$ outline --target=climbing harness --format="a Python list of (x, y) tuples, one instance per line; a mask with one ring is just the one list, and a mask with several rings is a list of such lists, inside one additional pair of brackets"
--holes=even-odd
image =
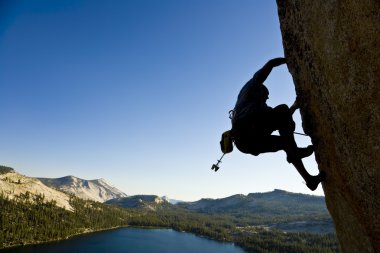
[[(225, 154), (230, 153), (233, 151), (233, 139), (231, 130), (227, 130), (229, 131), (225, 131), (222, 135), (220, 143), (221, 150), (223, 154), (220, 159), (217, 160), (217, 163), (212, 165), (211, 169), (215, 171), (216, 172), (220, 169), (219, 165), (222, 161), (222, 157), (223, 158)], [(235, 110), (230, 110), (229, 113), (229, 118), (232, 120), (234, 118), (235, 114)], [(305, 136), (309, 136), (305, 134), (303, 134), (305, 133), (294, 132), (294, 134)]]
[(230, 110), (229, 113), (229, 118), (232, 120), (234, 118), (235, 114), (235, 110)]

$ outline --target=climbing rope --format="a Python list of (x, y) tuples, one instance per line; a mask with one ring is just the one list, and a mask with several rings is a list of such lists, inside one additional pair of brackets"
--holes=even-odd
[(294, 132), (294, 134), (305, 136), (309, 136), (308, 135), (304, 134), (305, 133)]

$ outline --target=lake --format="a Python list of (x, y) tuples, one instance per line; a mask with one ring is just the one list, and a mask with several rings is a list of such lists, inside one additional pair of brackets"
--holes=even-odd
[(223, 243), (196, 236), (192, 234), (179, 232), (169, 229), (152, 229), (130, 228), (117, 229), (77, 236), (71, 239), (62, 241), (44, 244), (26, 246), (2, 250), (0, 250), (1, 253), (56, 253), (74, 253), (76, 252), (85, 253), (89, 252), (94, 253), (116, 253), (120, 252), (127, 253), (151, 253), (155, 252), (160, 253), (197, 253), (201, 252), (208, 253), (244, 253), (245, 251), (239, 247), (231, 243)]

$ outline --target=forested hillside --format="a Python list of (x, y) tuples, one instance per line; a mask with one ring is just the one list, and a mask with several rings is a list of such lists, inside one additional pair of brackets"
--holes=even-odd
[(335, 235), (331, 234), (323, 235), (300, 233), (286, 233), (276, 230), (269, 230), (262, 226), (249, 226), (239, 227), (231, 217), (223, 215), (200, 214), (178, 207), (166, 205), (157, 208), (153, 211), (149, 209), (122, 208), (97, 202), (83, 200), (72, 196), (70, 202), (74, 211), (69, 211), (56, 206), (53, 201), (45, 202), (43, 195), (36, 197), (31, 201), (31, 195), (26, 194), (12, 200), (0, 194), (0, 247), (6, 247), (64, 239), (77, 234), (99, 230), (125, 226), (164, 227), (189, 232), (222, 241), (234, 242), (250, 252), (339, 252), (339, 247)]
[[(323, 198), (299, 194), (295, 194), (277, 190), (273, 192), (261, 194), (237, 195), (218, 200), (204, 199), (196, 202), (174, 205), (156, 195), (139, 195), (116, 199), (106, 204), (94, 201), (82, 199), (50, 188), (42, 184), (39, 180), (24, 176), (18, 173), (11, 168), (2, 166), (0, 170), (0, 222), (0, 248), (20, 245), (41, 243), (56, 240), (66, 239), (77, 234), (127, 226), (141, 226), (149, 228), (171, 228), (176, 230), (189, 232), (216, 240), (236, 243), (250, 252), (298, 252), (339, 252), (338, 242), (334, 233), (329, 233), (330, 219), (324, 205)], [(70, 208), (57, 204), (63, 198), (67, 199), (67, 204)], [(322, 234), (319, 227), (326, 229)], [(298, 224), (303, 224), (304, 228), (300, 229)], [(57, 201), (52, 199), (56, 195)], [(288, 233), (295, 230), (297, 233)], [(309, 233), (300, 233), (302, 230)]]
[(126, 225), (129, 217), (133, 216), (133, 210), (124, 210), (113, 206), (103, 205), (97, 202), (85, 201), (72, 196), (70, 200), (73, 211), (69, 211), (62, 208), (58, 207), (54, 201), (45, 201), (44, 195), (34, 196), (27, 193), (19, 196), (15, 199), (11, 200), (2, 194), (0, 196), (0, 222), (1, 226), (0, 235), (0, 247), (5, 247), (15, 245), (19, 245), (44, 242), (52, 240), (66, 239), (68, 237), (76, 234)]

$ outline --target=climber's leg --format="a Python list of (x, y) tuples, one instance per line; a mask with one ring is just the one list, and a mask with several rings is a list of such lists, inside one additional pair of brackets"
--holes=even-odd
[(276, 152), (284, 149), (284, 144), (283, 146), (284, 141), (282, 137), (273, 135), (267, 135), (269, 136), (265, 136), (258, 138), (257, 138), (252, 142), (251, 146), (251, 150), (256, 150), (256, 152), (261, 153)]
[(253, 136), (245, 135), (247, 136), (243, 136), (240, 138), (236, 138), (235, 136), (235, 144), (236, 146), (241, 152), (249, 154), (256, 156), (262, 153), (272, 152), (276, 152), (282, 150), (284, 150), (283, 139), (281, 136), (271, 136), (273, 135), (265, 136)]
[(295, 123), (292, 118), (292, 112), (287, 105), (279, 105), (273, 109), (272, 116), (270, 120), (272, 129), (279, 130), (280, 135), (283, 139), (284, 142), (283, 147), (284, 151), (287, 153), (287, 157), (288, 163), (295, 159), (301, 159), (305, 157), (310, 156), (313, 152), (313, 146), (310, 145), (306, 148), (298, 148), (294, 138)]
[(321, 181), (325, 180), (325, 175), (323, 171), (318, 176), (311, 176), (306, 170), (302, 161), (302, 158), (309, 156), (313, 153), (314, 150), (312, 144), (306, 148), (298, 148), (296, 143), (294, 137), (295, 124), (292, 118), (293, 111), (289, 109), (286, 105), (280, 105), (275, 107), (273, 111), (274, 117), (273, 119), (275, 124), (279, 131), (281, 137), (283, 137), (284, 143), (284, 150), (287, 154), (287, 158), (288, 162), (293, 164), (293, 165), (305, 181), (309, 189), (313, 191), (316, 189)]
[(293, 164), (293, 165), (305, 181), (308, 188), (313, 191), (318, 187), (319, 183), (325, 180), (325, 175), (322, 171), (319, 175), (315, 176), (312, 176), (308, 173), (303, 164), (302, 159), (303, 158), (312, 154), (313, 152), (313, 146), (310, 145), (309, 147), (305, 148), (298, 148), (295, 143), (293, 134), (291, 139), (290, 137), (285, 137), (285, 145), (284, 143), (285, 148), (284, 149), (287, 154), (287, 158), (288, 162)]
[(319, 183), (325, 180), (325, 174), (323, 171), (318, 174), (320, 175), (315, 176), (311, 176), (306, 170), (301, 159), (295, 159), (292, 163), (299, 173), (303, 178), (305, 181), (308, 188), (313, 191), (318, 187)]
[[(269, 109), (255, 116), (254, 121), (250, 122), (249, 121), (242, 125), (245, 127), (236, 128), (234, 132), (235, 142), (236, 146), (241, 152), (251, 154), (257, 156), (258, 154), (283, 150), (287, 153), (288, 161), (292, 160), (292, 157), (297, 158), (301, 158), (309, 156), (313, 153), (313, 147), (311, 146), (304, 148), (298, 148), (294, 139), (293, 133), (295, 129), (295, 124), (292, 118), (292, 113), (287, 105), (280, 105), (272, 109)], [(281, 136), (271, 135), (271, 134), (274, 130), (279, 130)]]
[[(263, 153), (272, 152), (276, 152), (280, 150), (285, 150), (288, 155), (288, 161), (293, 164), (293, 165), (305, 181), (308, 188), (313, 191), (318, 187), (319, 183), (325, 179), (325, 176), (322, 171), (318, 176), (312, 176), (307, 172), (301, 159), (303, 157), (297, 157), (301, 153), (307, 154), (311, 154), (313, 150), (306, 150), (310, 147), (304, 149), (296, 147), (295, 151), (289, 151), (293, 150), (292, 145), (285, 144), (284, 138), (280, 136), (268, 136), (264, 138), (248, 139), (244, 139), (244, 141), (235, 141), (236, 147), (242, 152), (247, 154), (251, 154), (255, 156)], [(296, 158), (289, 160), (289, 157), (293, 157), (292, 152), (297, 154)], [(302, 152), (297, 152), (298, 150), (302, 150)]]
[(298, 96), (295, 101), (291, 107), (289, 108), (292, 115), (293, 114), (294, 114), (295, 111), (300, 108), (299, 102), (298, 100)]
[(318, 187), (319, 183), (325, 181), (326, 177), (326, 175), (324, 171), (322, 171), (316, 176), (311, 176), (307, 182), (306, 180), (306, 184), (309, 189), (313, 191)]

